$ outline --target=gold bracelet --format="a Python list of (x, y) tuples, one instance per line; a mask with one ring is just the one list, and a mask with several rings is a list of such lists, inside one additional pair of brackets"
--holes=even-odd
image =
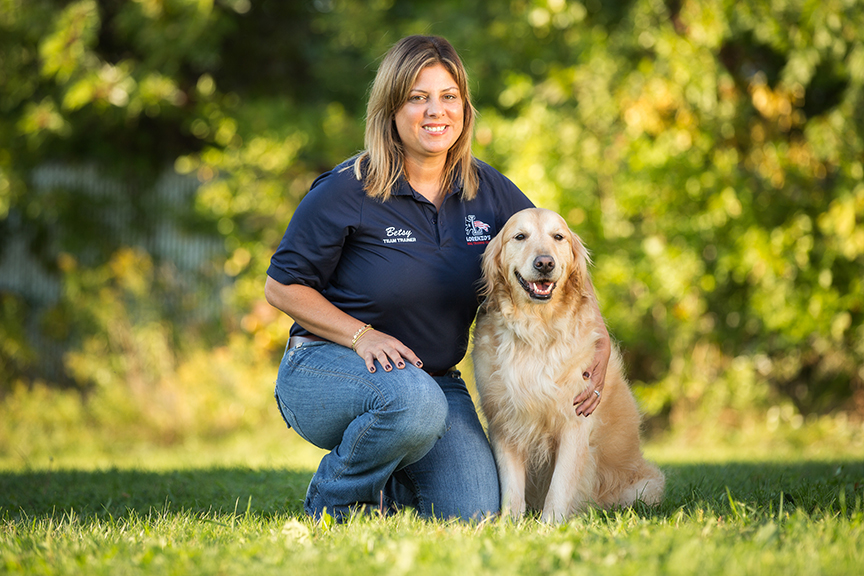
[(366, 324), (357, 331), (354, 335), (352, 341), (352, 348), (356, 353), (356, 347), (355, 349), (356, 344), (359, 339), (363, 335), (368, 331), (373, 330), (373, 328), (370, 324)]

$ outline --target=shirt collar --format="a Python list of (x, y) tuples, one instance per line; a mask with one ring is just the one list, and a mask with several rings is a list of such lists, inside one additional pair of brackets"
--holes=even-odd
[[(413, 196), (419, 199), (423, 197), (420, 194), (415, 192), (406, 178), (402, 175), (396, 183), (394, 189), (391, 193), (391, 195), (400, 196)], [(445, 198), (462, 191), (463, 187), (461, 176), (457, 176), (451, 189), (451, 190)]]
[(415, 195), (415, 193), (406, 179), (403, 175), (396, 183), (393, 190), (392, 189), (391, 195), (402, 196), (411, 196)]

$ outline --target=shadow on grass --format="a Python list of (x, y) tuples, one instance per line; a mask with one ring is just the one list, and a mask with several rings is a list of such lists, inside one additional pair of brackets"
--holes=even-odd
[[(129, 470), (79, 471), (0, 472), (0, 519), (11, 520), (57, 518), (72, 512), (80, 518), (119, 518), (132, 515), (143, 516), (153, 513), (179, 511), (207, 517), (248, 512), (264, 519), (281, 514), (302, 515), (302, 502), (312, 472), (274, 469), (210, 468), (159, 472)], [(707, 509), (719, 514), (728, 514), (732, 509), (730, 498), (756, 510), (778, 510), (782, 500), (785, 511), (799, 508), (809, 512), (819, 510), (826, 512), (855, 509), (864, 499), (864, 462), (827, 463), (823, 462), (769, 463), (669, 464), (662, 467), (668, 476), (665, 501), (657, 509), (637, 508), (639, 515), (669, 517), (682, 509), (686, 512)]]
[(307, 485), (313, 473), (277, 469), (208, 468), (158, 472), (135, 470), (80, 471), (72, 470), (27, 472), (0, 472), (0, 519), (59, 517), (73, 511), (78, 518), (97, 517), (118, 518), (134, 514), (140, 516), (166, 511), (182, 512), (209, 517), (233, 513), (244, 514), (248, 512), (263, 517), (286, 513), (301, 514)]
[(857, 497), (860, 505), (864, 504), (864, 462), (814, 462), (800, 461), (791, 463), (760, 462), (709, 464), (682, 464), (662, 466), (667, 475), (666, 499), (660, 509), (672, 513), (682, 508), (687, 512), (696, 509), (707, 508), (722, 515), (733, 511), (730, 499), (756, 510), (769, 511), (800, 509), (809, 513), (819, 510), (826, 512), (855, 509)]

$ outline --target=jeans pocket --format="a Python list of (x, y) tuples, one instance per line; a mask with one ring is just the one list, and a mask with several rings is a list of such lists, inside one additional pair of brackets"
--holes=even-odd
[(276, 398), (278, 408), (283, 419), (289, 428), (293, 428), (298, 435), (308, 442), (312, 443), (312, 444), (317, 446), (319, 445), (315, 442), (299, 427), (297, 418), (293, 411), (279, 398), (277, 393)]
[[(305, 409), (301, 400), (299, 405), (294, 381), (298, 379), (302, 382), (305, 374), (309, 369), (307, 365), (316, 355), (316, 350), (323, 346), (336, 346), (328, 342), (309, 342), (293, 348), (287, 348), (280, 364), (274, 394), (280, 414), (288, 427), (293, 429), (303, 438), (313, 444), (317, 445), (303, 430), (299, 424), (298, 414), (303, 417)], [(312, 427), (314, 434), (315, 424), (306, 424)], [(282, 392), (282, 397), (280, 397), (280, 388)]]
[(279, 412), (289, 429), (292, 428), (291, 423), (286, 415), (287, 407), (283, 410), (283, 404), (279, 398), (278, 393), (274, 392), (274, 397), (276, 401)]

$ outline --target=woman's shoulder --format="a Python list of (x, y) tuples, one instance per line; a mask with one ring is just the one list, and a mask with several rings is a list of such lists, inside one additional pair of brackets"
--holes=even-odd
[(480, 194), (491, 192), (494, 195), (499, 196), (503, 194), (510, 195), (522, 196), (522, 192), (517, 185), (501, 172), (484, 161), (474, 158), (475, 164), (479, 178)]
[(320, 174), (313, 182), (307, 196), (330, 199), (334, 196), (340, 196), (346, 200), (352, 197), (362, 199), (365, 194), (363, 187), (363, 182), (356, 177), (354, 166), (356, 157), (348, 159), (331, 169)]
[(486, 176), (501, 175), (499, 171), (491, 166), (491, 165), (475, 157), (474, 156), (473, 161), (478, 173), (481, 177)]
[(312, 184), (308, 192), (304, 195), (295, 211), (295, 216), (299, 216), (299, 220), (313, 221), (318, 222), (325, 220), (336, 227), (350, 226), (356, 224), (365, 205), (366, 197), (362, 182), (356, 178), (350, 159), (319, 175)]
[(513, 213), (522, 209), (533, 206), (533, 204), (514, 182), (498, 170), (487, 163), (475, 158), (475, 162), (479, 179), (479, 189), (474, 201), (482, 205), (491, 205), (496, 212), (502, 214), (504, 219)]
[(475, 164), (481, 185), (486, 185), (496, 189), (503, 187), (511, 189), (517, 186), (506, 176), (498, 170), (489, 164), (474, 157)]

